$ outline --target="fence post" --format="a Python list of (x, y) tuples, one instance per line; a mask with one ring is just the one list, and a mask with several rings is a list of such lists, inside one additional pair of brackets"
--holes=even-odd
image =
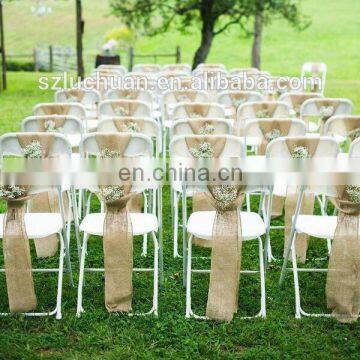
[(180, 46), (177, 46), (176, 49), (176, 62), (177, 64), (181, 63), (181, 51)]
[(51, 44), (49, 47), (49, 71), (52, 72), (53, 72), (53, 47)]
[(35, 72), (39, 71), (38, 63), (37, 58), (37, 50), (35, 46), (33, 50), (34, 64), (34, 70)]
[(129, 61), (128, 70), (131, 71), (132, 71), (132, 70), (134, 63), (134, 51), (133, 47), (129, 47)]

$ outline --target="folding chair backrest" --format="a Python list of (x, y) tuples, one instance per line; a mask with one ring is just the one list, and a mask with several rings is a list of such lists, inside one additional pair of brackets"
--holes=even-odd
[[(292, 157), (288, 147), (286, 143), (286, 139), (305, 139), (305, 140), (313, 138), (318, 144), (315, 152), (312, 158), (334, 158), (334, 159), (338, 156), (339, 150), (338, 143), (331, 137), (326, 136), (310, 135), (309, 134), (305, 136), (287, 137), (283, 137), (275, 139), (268, 144), (266, 151), (266, 156), (269, 158), (276, 158), (291, 159)], [(320, 194), (334, 195), (334, 190), (333, 186), (316, 184), (311, 187), (309, 191)], [(275, 179), (283, 185), (284, 181), (284, 174), (279, 174), (279, 177)]]
[[(248, 121), (253, 119), (266, 117), (281, 118), (288, 118), (290, 115), (290, 107), (286, 103), (279, 101), (258, 101), (256, 102), (250, 102), (242, 104), (238, 107), (237, 112), (235, 127), (235, 131), (238, 135), (242, 134), (243, 129)], [(269, 116), (265, 116), (265, 112), (269, 112)]]
[(74, 116), (81, 120), (86, 119), (86, 114), (85, 107), (78, 103), (42, 103), (35, 106), (32, 113), (36, 116), (49, 115), (65, 115)]
[(191, 66), (188, 64), (168, 64), (163, 66), (162, 71), (165, 72), (171, 71), (182, 72), (186, 73), (189, 75), (191, 72)]
[[(225, 112), (224, 107), (218, 104), (214, 103), (197, 103), (181, 103), (174, 106), (171, 116), (171, 120), (183, 119), (195, 117), (218, 118), (225, 118)], [(187, 109), (191, 109), (193, 107), (206, 109), (202, 115), (200, 116), (195, 115), (195, 116), (187, 111)]]
[(97, 70), (103, 70), (101, 69), (110, 70), (114, 70), (123, 74), (123, 75), (127, 73), (127, 68), (122, 65), (115, 65), (107, 64), (103, 64), (99, 66), (98, 65)]
[(198, 70), (203, 70), (201, 69), (210, 70), (222, 70), (226, 71), (226, 68), (224, 64), (217, 64), (205, 63), (201, 63), (196, 67), (195, 71)]
[(59, 119), (63, 119), (64, 121), (61, 127), (61, 133), (66, 135), (67, 134), (79, 134), (83, 133), (83, 123), (77, 117), (64, 115), (52, 115), (48, 116), (30, 116), (24, 119), (22, 123), (21, 128), (23, 132), (41, 132), (42, 128), (38, 122), (43, 120), (48, 121)]
[[(99, 105), (99, 114), (101, 118), (110, 117), (124, 116), (139, 117), (151, 117), (151, 110), (150, 106), (146, 103), (142, 101), (134, 100), (103, 100)], [(125, 113), (121, 112), (117, 113), (117, 109), (126, 109), (123, 111), (129, 111), (129, 113)]]
[(360, 138), (357, 138), (357, 139), (353, 141), (350, 147), (349, 156), (350, 157), (360, 157)]
[[(232, 128), (231, 124), (228, 120), (219, 118), (213, 119), (200, 118), (196, 120), (206, 123), (207, 120), (211, 120), (211, 124), (214, 128), (212, 135), (224, 135), (228, 134), (228, 135), (232, 134)], [(171, 137), (176, 136), (187, 135), (191, 135), (195, 133), (189, 123), (188, 118), (183, 120), (178, 120), (174, 122), (171, 128)]]
[(360, 115), (335, 115), (330, 118), (326, 122), (324, 126), (324, 135), (333, 136), (341, 136), (346, 137), (351, 130), (360, 129)]
[[(262, 119), (261, 121), (270, 123), (276, 121), (276, 122), (287, 121), (291, 121), (291, 127), (290, 125), (288, 136), (305, 136), (306, 132), (306, 125), (303, 121), (299, 119), (285, 118), (274, 119), (273, 117), (269, 119)], [(255, 138), (259, 139), (259, 144), (264, 137), (264, 135), (260, 127), (259, 123), (259, 119), (255, 119), (247, 122), (244, 129), (244, 134), (245, 138)]]
[(329, 104), (327, 103), (331, 103), (338, 104), (334, 109), (332, 116), (337, 115), (350, 115), (353, 109), (353, 105), (351, 101), (347, 99), (341, 98), (313, 98), (305, 101), (302, 105), (300, 111), (301, 118), (308, 116), (320, 116), (321, 107), (323, 102)]
[(72, 102), (78, 102), (85, 106), (86, 107), (95, 107), (100, 101), (100, 94), (97, 90), (75, 89), (83, 94), (81, 100), (76, 98), (72, 96), (71, 91), (73, 89), (62, 89), (64, 90), (60, 90), (55, 93), (55, 102), (61, 103)]
[(112, 100), (138, 100), (152, 105), (154, 99), (152, 94), (151, 91), (142, 89), (131, 91), (133, 93), (130, 95), (127, 94), (127, 91), (116, 89), (112, 90), (110, 90), (106, 93), (105, 98), (105, 99)]
[(135, 66), (134, 64), (132, 71), (134, 72), (153, 73), (157, 73), (161, 71), (161, 66), (157, 64), (136, 64)]
[(325, 84), (327, 71), (327, 65), (324, 63), (307, 62), (302, 65), (301, 74), (301, 78), (303, 79), (306, 77), (316, 77), (320, 78), (321, 82), (321, 93), (323, 93), (325, 88)]

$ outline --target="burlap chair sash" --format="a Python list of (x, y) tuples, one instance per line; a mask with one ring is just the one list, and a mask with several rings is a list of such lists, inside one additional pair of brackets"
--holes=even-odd
[(360, 135), (360, 116), (353, 116), (349, 117), (345, 116), (344, 117), (333, 123), (330, 129), (330, 134), (335, 135), (340, 134), (338, 135), (347, 136), (353, 141)]
[(196, 91), (186, 90), (177, 90), (179, 91), (174, 91), (173, 94), (177, 102), (188, 102), (186, 101), (194, 102), (196, 99), (198, 93)]
[[(106, 207), (104, 226), (103, 244), (105, 276), (105, 303), (106, 309), (110, 312), (129, 312), (132, 308), (132, 297), (133, 289), (132, 284), (133, 262), (133, 238), (131, 224), (128, 207), (129, 201), (137, 194), (131, 193), (131, 183), (125, 183), (120, 186), (100, 186), (99, 196), (105, 201)], [(97, 134), (95, 138), (101, 154), (102, 158), (111, 157), (109, 158), (123, 157), (131, 139), (131, 134), (122, 134), (121, 139), (115, 134)], [(105, 190), (122, 191), (122, 196), (115, 199), (106, 197)], [(103, 153), (110, 151), (110, 156)]]
[(76, 88), (72, 89), (69, 89), (64, 92), (65, 96), (66, 97), (68, 101), (80, 102), (84, 99), (85, 95), (85, 91), (81, 89), (77, 89)]
[(273, 102), (267, 103), (260, 103), (262, 102), (258, 103), (252, 104), (253, 111), (256, 118), (272, 118), (277, 108), (277, 103)]
[(118, 89), (116, 92), (117, 96), (121, 99), (135, 100), (138, 99), (139, 95), (139, 91), (138, 90), (126, 89)]
[(44, 115), (66, 115), (70, 112), (71, 106), (70, 106), (66, 104), (61, 104), (55, 103), (53, 104), (49, 104), (45, 106), (41, 107), (42, 111), (46, 114)]
[(51, 117), (48, 118), (44, 117), (42, 118), (37, 118), (37, 122), (39, 126), (39, 131), (42, 132), (60, 132), (66, 120), (65, 118)]
[(189, 104), (185, 105), (185, 111), (189, 118), (204, 117), (206, 117), (208, 114), (210, 110), (210, 105), (198, 104)]
[(326, 287), (327, 305), (332, 311), (333, 316), (341, 322), (347, 323), (357, 321), (360, 311), (360, 210), (360, 187), (337, 186), (338, 196), (332, 200), (339, 212), (329, 263)]
[(139, 133), (143, 132), (144, 128), (144, 120), (142, 119), (137, 118), (133, 118), (129, 118), (113, 119), (113, 123), (116, 128), (118, 132), (139, 132)]
[(292, 106), (293, 110), (295, 111), (295, 115), (296, 117), (300, 117), (300, 111), (302, 104), (307, 100), (316, 97), (316, 95), (309, 93), (303, 93), (299, 94), (295, 93), (291, 93), (289, 96)]
[[(209, 193), (206, 193), (212, 206), (216, 209), (216, 213), (212, 231), (212, 243), (211, 268), (206, 315), (208, 318), (221, 321), (231, 321), (238, 308), (238, 300), (239, 280), (241, 264), (242, 237), (240, 213), (238, 209), (241, 203), (242, 186), (229, 186), (216, 185), (212, 186), (208, 186)], [(216, 191), (226, 188), (233, 190), (234, 194), (233, 199), (228, 201), (226, 205), (220, 199)]]
[(139, 103), (137, 102), (123, 101), (125, 102), (111, 102), (111, 106), (114, 113), (115, 114), (119, 116), (133, 116), (139, 105)]
[[(285, 202), (285, 234), (284, 255), (289, 242), (291, 241), (290, 236), (292, 224), (292, 217), (295, 212), (298, 198), (298, 189), (290, 189), (288, 186)], [(319, 139), (317, 138), (307, 138), (293, 139), (289, 138), (285, 141), (291, 155), (296, 147), (302, 147), (307, 149), (309, 158), (313, 157), (318, 147)], [(306, 261), (306, 257), (308, 245), (309, 237), (307, 234), (298, 234), (296, 240), (295, 249), (298, 260), (303, 263)], [(305, 192), (300, 211), (301, 214), (312, 215), (314, 209), (315, 197), (313, 193)]]
[(206, 118), (197, 118), (195, 119), (190, 119), (189, 118), (188, 123), (194, 135), (210, 135), (214, 134), (215, 130), (215, 121), (214, 119)]

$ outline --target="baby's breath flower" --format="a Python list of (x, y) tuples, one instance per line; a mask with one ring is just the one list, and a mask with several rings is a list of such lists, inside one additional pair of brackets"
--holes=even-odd
[(48, 132), (60, 132), (62, 131), (62, 127), (56, 128), (56, 123), (52, 120), (47, 120), (44, 125), (45, 127), (45, 131)]
[(270, 116), (267, 110), (260, 110), (256, 112), (256, 118), (269, 118)]
[(9, 199), (16, 199), (25, 195), (26, 193), (26, 189), (16, 186), (0, 186), (0, 198)]
[(350, 185), (346, 186), (346, 192), (350, 201), (356, 204), (360, 204), (360, 186), (357, 186)]
[(192, 112), (189, 114), (190, 118), (200, 118), (203, 116), (199, 113), (197, 112)]
[(111, 150), (107, 148), (105, 148), (101, 151), (100, 156), (102, 158), (117, 158), (122, 156), (121, 152), (117, 150)]
[(332, 116), (334, 112), (334, 107), (332, 106), (321, 106), (319, 112), (320, 116), (323, 118), (328, 118)]
[(238, 195), (236, 186), (226, 185), (218, 185), (213, 188), (212, 193), (212, 194), (214, 198), (217, 202), (220, 207), (220, 208), (225, 209), (235, 201)]
[(291, 154), (292, 158), (297, 159), (307, 158), (309, 157), (309, 153), (307, 148), (303, 146), (295, 146)]
[(131, 132), (140, 132), (140, 128), (139, 127), (135, 122), (131, 121), (130, 121), (128, 122), (127, 122), (125, 126), (126, 126), (126, 131)]
[(348, 133), (348, 136), (353, 140), (354, 140), (360, 137), (360, 128), (357, 128), (353, 130)]
[(43, 154), (43, 148), (39, 141), (37, 140), (33, 140), (29, 145), (25, 146), (22, 150), (25, 158), (41, 158)]
[(115, 201), (123, 197), (125, 194), (123, 187), (124, 186), (119, 186), (115, 185), (113, 186), (105, 186), (100, 189), (100, 196), (106, 201)]
[(269, 132), (265, 134), (265, 137), (268, 142), (270, 142), (275, 139), (279, 137), (281, 137), (281, 135), (282, 135), (280, 130), (275, 128), (276, 129), (273, 129)]
[(198, 149), (194, 148), (190, 148), (189, 150), (192, 155), (196, 158), (212, 158), (214, 154), (214, 151), (210, 143), (206, 142), (202, 142), (199, 147)]
[(208, 123), (204, 124), (201, 128), (200, 127), (199, 134), (204, 135), (210, 135), (214, 133), (215, 129), (216, 128), (212, 125)]
[(119, 107), (121, 106), (114, 108), (114, 113), (119, 116), (128, 116), (129, 114), (128, 110), (123, 107)]

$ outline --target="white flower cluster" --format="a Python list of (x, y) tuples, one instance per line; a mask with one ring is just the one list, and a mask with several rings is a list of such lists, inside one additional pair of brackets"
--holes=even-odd
[(196, 112), (191, 112), (189, 115), (190, 118), (201, 118), (202, 116), (200, 113)]
[(0, 186), (0, 198), (9, 199), (16, 199), (21, 197), (25, 195), (26, 193), (26, 189), (16, 186)]
[(260, 110), (256, 112), (256, 118), (269, 118), (271, 117), (268, 112), (267, 110)]
[(280, 130), (275, 128), (276, 129), (272, 129), (269, 133), (268, 131), (265, 135), (266, 140), (269, 142), (270, 142), (275, 139), (282, 136), (281, 132)]
[(300, 159), (307, 158), (309, 157), (309, 153), (307, 148), (302, 146), (295, 146), (291, 154), (292, 158), (296, 159)]
[(43, 148), (39, 141), (37, 140), (33, 140), (29, 145), (25, 146), (22, 150), (25, 158), (41, 158), (43, 154)]
[(334, 107), (332, 106), (322, 106), (319, 111), (320, 116), (323, 118), (327, 118), (333, 115), (334, 111)]
[(100, 189), (100, 196), (106, 201), (115, 201), (121, 198), (125, 195), (124, 191), (123, 186), (113, 185), (115, 186), (105, 186)]
[(353, 140), (354, 140), (360, 137), (360, 128), (357, 128), (353, 130), (348, 133), (348, 136)]
[(45, 131), (48, 132), (60, 132), (62, 131), (62, 127), (56, 128), (56, 123), (52, 120), (47, 120), (44, 125), (45, 127)]
[(129, 114), (128, 110), (123, 107), (117, 107), (114, 109), (114, 113), (119, 116), (128, 116)]
[(122, 156), (121, 152), (117, 150), (111, 150), (107, 148), (106, 148), (101, 151), (100, 156), (102, 158), (117, 158)]
[(220, 208), (225, 209), (235, 201), (238, 195), (237, 189), (236, 186), (226, 185), (217, 185), (219, 186), (215, 186), (212, 192), (214, 198), (217, 202), (220, 207)]
[(350, 201), (354, 203), (355, 204), (359, 204), (360, 206), (360, 186), (358, 186), (348, 185), (350, 186), (346, 186), (346, 192)]
[(126, 131), (131, 132), (140, 132), (140, 128), (139, 127), (135, 122), (131, 121), (130, 120), (127, 124), (126, 122)]
[(200, 127), (199, 134), (204, 135), (210, 135), (214, 133), (215, 129), (216, 128), (212, 125), (208, 123), (204, 124), (201, 128)]
[(194, 148), (190, 148), (189, 150), (192, 155), (193, 156), (198, 159), (201, 158), (212, 158), (214, 154), (214, 151), (210, 143), (206, 142), (202, 142), (199, 147), (198, 149)]

